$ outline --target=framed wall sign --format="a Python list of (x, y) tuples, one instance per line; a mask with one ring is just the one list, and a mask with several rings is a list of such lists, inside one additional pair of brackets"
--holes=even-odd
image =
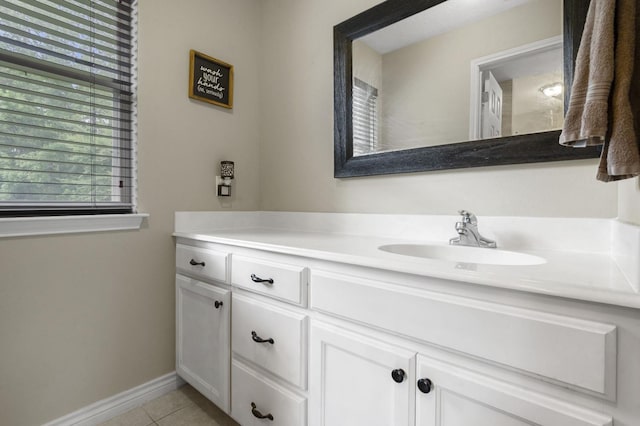
[(233, 105), (233, 66), (209, 56), (203, 54), (194, 50), (190, 50), (189, 94), (189, 97), (195, 99), (231, 109)]

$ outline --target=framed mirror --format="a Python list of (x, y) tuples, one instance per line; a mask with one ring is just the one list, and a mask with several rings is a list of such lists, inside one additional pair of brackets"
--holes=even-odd
[(334, 176), (338, 178), (500, 165), (593, 158), (600, 155), (599, 147), (579, 149), (560, 146), (558, 140), (573, 78), (574, 63), (588, 8), (589, 0), (388, 0), (334, 26)]

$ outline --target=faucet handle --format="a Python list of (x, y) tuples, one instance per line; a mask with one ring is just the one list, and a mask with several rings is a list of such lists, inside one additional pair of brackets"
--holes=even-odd
[(476, 216), (472, 213), (465, 210), (459, 210), (458, 213), (464, 218), (462, 219), (464, 223), (469, 223), (475, 225), (477, 224), (477, 220)]

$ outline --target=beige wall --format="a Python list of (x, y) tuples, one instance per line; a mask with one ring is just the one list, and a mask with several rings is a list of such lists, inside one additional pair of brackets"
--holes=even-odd
[(640, 179), (636, 178), (622, 181), (619, 184), (619, 203), (618, 216), (621, 221), (640, 225)]
[[(259, 208), (258, 161), (259, 138), (258, 79), (259, 2), (255, 0), (192, 0), (185, 2), (166, 0), (140, 0), (139, 91), (139, 211), (150, 213), (149, 221), (141, 231), (0, 240), (0, 424), (16, 426), (41, 424), (170, 372), (174, 370), (174, 270), (173, 213), (177, 210), (217, 210), (221, 207), (215, 194), (214, 176), (222, 158), (236, 161), (236, 197), (231, 201), (234, 209), (251, 210)], [(232, 112), (187, 98), (189, 52), (192, 48), (235, 65), (235, 98)]]
[[(263, 84), (261, 134), (261, 207), (266, 210), (301, 211), (416, 213), (421, 214), (454, 214), (459, 208), (466, 208), (480, 215), (507, 215), (581, 217), (615, 217), (617, 213), (617, 186), (595, 182), (595, 160), (483, 168), (402, 175), (344, 179), (333, 179), (333, 92), (332, 29), (335, 24), (375, 4), (376, 0), (343, 1), (339, 0), (309, 1), (285, 0), (263, 0), (263, 28), (270, 28), (262, 36), (262, 66), (270, 77), (269, 85)], [(281, 99), (277, 106), (273, 104), (273, 99)]]
[(380, 89), (382, 85), (382, 56), (377, 52), (362, 41), (357, 41), (352, 44), (352, 54), (353, 62), (352, 69), (353, 77), (357, 78), (374, 87)]

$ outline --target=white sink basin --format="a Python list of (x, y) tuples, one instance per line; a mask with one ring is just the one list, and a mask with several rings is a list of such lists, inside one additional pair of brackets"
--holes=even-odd
[(428, 244), (391, 244), (379, 246), (380, 250), (396, 254), (408, 256), (464, 263), (469, 263), (512, 266), (537, 265), (546, 263), (546, 260), (540, 257), (528, 254), (496, 249), (459, 246)]

